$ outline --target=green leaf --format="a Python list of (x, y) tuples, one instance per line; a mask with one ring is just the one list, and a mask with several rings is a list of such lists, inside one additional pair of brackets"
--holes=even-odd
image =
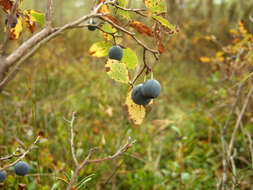
[[(129, 13), (128, 12), (121, 9), (117, 9), (117, 14), (118, 14), (129, 20), (130, 18)], [(126, 8), (127, 4), (128, 4), (128, 0), (118, 0), (119, 6)]]
[(175, 25), (174, 27), (170, 22), (169, 24), (169, 21), (161, 17), (157, 16), (153, 14), (152, 13), (152, 17), (163, 25), (170, 29), (170, 30), (175, 31), (176, 31)]
[(38, 11), (34, 10), (30, 10), (31, 19), (36, 22), (40, 23), (42, 26), (43, 28), (44, 26), (45, 18), (44, 14)]
[(128, 12), (120, 9), (118, 9), (117, 12), (118, 14), (129, 20), (131, 19), (131, 18)]
[(105, 24), (100, 28), (106, 32), (111, 33), (113, 33), (117, 31), (117, 30), (109, 24), (107, 23)]
[(125, 8), (127, 6), (128, 2), (128, 0), (118, 0), (118, 2), (120, 6)]
[(144, 0), (144, 2), (147, 8), (154, 13), (158, 13), (158, 14), (166, 11), (166, 4), (164, 0)]
[(102, 42), (97, 42), (93, 44), (90, 48), (88, 53), (93, 56), (96, 57), (103, 57), (108, 55), (109, 50), (112, 45), (109, 43), (104, 42), (106, 41), (100, 41)]
[(76, 190), (80, 189), (80, 188), (85, 186), (87, 182), (91, 180), (92, 179), (92, 175), (93, 176), (96, 174), (91, 174), (81, 180), (78, 184), (76, 188)]
[(110, 78), (111, 78), (118, 82), (124, 83), (128, 83), (129, 81), (129, 74), (126, 65), (118, 61), (119, 60), (108, 59), (105, 66), (106, 71)]
[[(105, 24), (101, 27), (102, 30), (108, 33), (114, 33), (117, 34), (114, 32), (117, 32), (117, 29), (116, 29), (109, 24), (107, 23)], [(101, 33), (102, 33), (104, 37), (106, 37), (107, 40), (112, 40), (113, 38), (111, 35), (104, 33), (101, 31)]]
[(138, 64), (138, 58), (134, 51), (129, 48), (125, 48), (127, 49), (123, 49), (123, 57), (122, 61), (125, 65), (126, 64), (127, 67), (131, 69), (135, 69)]

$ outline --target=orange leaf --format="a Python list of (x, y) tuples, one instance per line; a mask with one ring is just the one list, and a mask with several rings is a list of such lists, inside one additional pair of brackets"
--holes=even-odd
[(26, 10), (24, 11), (25, 19), (24, 19), (26, 27), (30, 30), (31, 34), (32, 33), (35, 31), (36, 27), (36, 23), (32, 20), (31, 15), (31, 10)]
[(160, 39), (159, 41), (158, 39), (157, 44), (158, 50), (161, 55), (165, 50), (165, 48)]
[(10, 0), (0, 0), (0, 5), (1, 5), (3, 10), (7, 13), (9, 13), (11, 11), (11, 7), (12, 7), (14, 2)]
[[(98, 13), (106, 13), (110, 14), (110, 10), (108, 6), (106, 5), (102, 5), (98, 11)], [(98, 3), (99, 4), (105, 0), (99, 0)]]
[(150, 28), (143, 24), (137, 21), (133, 21), (129, 26), (133, 28), (139, 32), (141, 34), (145, 34), (151, 37), (152, 37), (154, 36), (152, 30)]
[(36, 27), (36, 26), (35, 22), (30, 21), (29, 19), (25, 19), (25, 24), (26, 26), (30, 31), (32, 33), (35, 31)]
[(120, 25), (120, 22), (114, 17), (110, 15), (106, 15), (108, 16), (104, 16), (106, 17), (116, 24), (119, 25)]
[(212, 60), (208, 57), (202, 56), (204, 57), (200, 57), (200, 61), (204, 63), (207, 63), (211, 61)]

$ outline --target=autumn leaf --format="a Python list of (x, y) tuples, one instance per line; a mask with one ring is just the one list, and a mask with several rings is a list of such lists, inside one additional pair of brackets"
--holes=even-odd
[(134, 21), (130, 23), (129, 26), (133, 28), (141, 34), (145, 34), (151, 37), (152, 37), (154, 36), (152, 30), (144, 24), (141, 23), (137, 21)]
[(36, 27), (36, 23), (29, 20), (30, 19), (25, 18), (25, 21), (24, 19), (26, 27), (30, 30), (31, 34), (32, 33), (35, 31)]
[(160, 54), (162, 54), (165, 50), (165, 48), (161, 41), (161, 39), (160, 39), (158, 40), (157, 41), (157, 48)]
[(204, 63), (207, 63), (211, 61), (212, 60), (208, 57), (202, 56), (201, 58), (200, 56), (200, 61)]
[(43, 28), (44, 24), (44, 14), (38, 11), (30, 9), (31, 10), (26, 10), (23, 12), (25, 16), (25, 24), (26, 26), (30, 31), (32, 33), (34, 32), (36, 28), (36, 23), (34, 22), (37, 22), (41, 24)]
[(127, 84), (129, 81), (129, 74), (126, 65), (118, 61), (119, 60), (108, 59), (105, 65), (105, 69), (110, 78), (111, 78), (118, 82), (125, 83)]
[(104, 32), (101, 31), (101, 32), (103, 36), (106, 40), (110, 40), (114, 38), (113, 37), (107, 33), (115, 33), (116, 35), (117, 30), (118, 29), (116, 29), (111, 25), (107, 23), (105, 23), (101, 28)]
[(107, 56), (108, 53), (110, 48), (112, 45), (109, 43), (107, 43), (103, 41), (99, 42), (97, 42), (93, 44), (90, 48), (88, 53), (93, 56), (96, 57), (102, 57)]
[[(116, 18), (111, 15), (110, 14), (110, 10), (108, 6), (109, 5), (103, 5), (99, 8), (98, 13), (105, 13), (107, 14), (103, 17), (107, 18), (113, 22), (118, 25), (120, 25), (120, 23)], [(102, 2), (103, 2), (103, 0), (99, 0), (98, 4)]]
[(13, 7), (14, 1), (8, 0), (0, 0), (0, 5), (1, 5), (3, 10), (7, 13), (10, 13), (11, 9), (12, 5)]
[(146, 114), (146, 110), (144, 106), (135, 104), (132, 100), (131, 96), (132, 90), (130, 90), (127, 95), (126, 102), (125, 101), (126, 109), (129, 119), (130, 117), (130, 120), (132, 120), (134, 124), (139, 125), (143, 122), (144, 119)]
[[(103, 5), (99, 8), (98, 13), (105, 13), (110, 14), (110, 10), (108, 6), (109, 5)], [(99, 0), (98, 3), (99, 4), (103, 2), (105, 0)]]
[(152, 17), (161, 24), (169, 29), (175, 33), (176, 31), (177, 33), (177, 30), (175, 26), (174, 27), (171, 23), (170, 24), (168, 20), (159, 16), (157, 16), (153, 14)]
[(145, 5), (151, 12), (156, 13), (161, 13), (166, 11), (166, 5), (165, 0), (143, 0), (143, 1)]
[(22, 32), (23, 28), (22, 24), (22, 20), (20, 16), (17, 16), (17, 23), (15, 27), (16, 28), (11, 28), (10, 31), (10, 40), (17, 40), (20, 36)]

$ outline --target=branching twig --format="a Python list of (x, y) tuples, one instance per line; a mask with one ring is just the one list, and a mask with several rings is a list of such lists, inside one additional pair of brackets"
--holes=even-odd
[(249, 100), (251, 97), (253, 93), (253, 86), (252, 86), (249, 91), (243, 105), (243, 107), (237, 119), (236, 123), (234, 127), (233, 134), (232, 134), (228, 150), (228, 157), (232, 156), (231, 155), (234, 143), (236, 134), (241, 122), (242, 118), (243, 117), (249, 102)]
[(117, 29), (125, 33), (134, 39), (137, 43), (148, 51), (152, 53), (157, 60), (158, 58), (159, 52), (157, 50), (149, 48), (148, 46), (138, 39), (135, 35), (135, 33), (131, 32), (120, 26), (114, 23), (114, 22), (107, 18), (102, 16), (99, 16), (100, 19), (110, 24)]
[[(103, 16), (107, 14), (103, 13), (97, 13), (100, 8), (104, 5), (115, 1), (108, 0), (104, 1), (97, 5), (95, 9), (88, 15), (83, 16), (80, 18), (74, 21), (68, 23), (59, 28), (55, 29), (52, 29), (49, 27), (46, 27), (42, 30), (30, 38), (20, 46), (8, 56), (5, 58), (1, 58), (0, 61), (0, 93), (6, 85), (13, 79), (18, 71), (19, 66), (43, 45), (44, 44), (61, 33), (62, 32), (68, 29), (77, 28), (79, 28), (81, 23), (90, 18), (93, 17)], [(19, 65), (14, 71), (12, 71), (6, 78), (2, 78), (7, 71), (14, 65), (17, 65), (17, 60)], [(50, 14), (51, 11), (47, 9), (46, 18), (46, 22), (47, 26), (50, 26), (51, 23)], [(48, 9), (51, 5), (51, 0), (47, 0), (47, 7)]]
[(109, 156), (105, 158), (90, 160), (88, 159), (90, 158), (92, 154), (95, 149), (91, 149), (89, 152), (89, 153), (82, 163), (77, 167), (76, 168), (73, 176), (66, 189), (67, 190), (71, 190), (74, 185), (75, 182), (78, 176), (78, 175), (83, 167), (88, 163), (100, 163), (105, 161), (114, 159), (127, 151), (136, 141), (134, 139), (133, 142), (129, 136), (127, 143), (118, 149), (116, 153), (111, 156)]
[(144, 9), (139, 9), (125, 8), (118, 5), (114, 3), (108, 3), (115, 7), (122, 10), (131, 12), (135, 12), (135, 13), (145, 17), (146, 17), (148, 16), (142, 13), (143, 12), (148, 10)]
[(233, 114), (234, 114), (235, 109), (239, 101), (240, 96), (244, 83), (245, 82), (241, 83), (236, 93), (235, 101), (234, 102), (232, 106), (232, 108), (230, 112), (229, 116), (226, 121), (223, 128), (220, 128), (221, 132), (221, 136), (222, 150), (222, 163), (223, 167), (222, 178), (220, 185), (218, 188), (219, 189), (224, 190), (226, 189), (227, 177), (227, 169), (228, 165), (227, 160), (227, 144), (225, 139), (227, 127), (231, 119)]
[[(38, 136), (30, 147), (23, 153), (22, 153), (20, 157), (12, 163), (9, 164), (0, 169), (0, 173), (1, 171), (13, 166), (20, 161), (30, 152), (31, 152), (31, 151), (34, 147), (35, 143), (36, 145), (39, 140), (41, 136)], [(0, 159), (1, 161), (2, 159), (2, 158)]]
[(233, 175), (232, 180), (233, 184), (232, 182), (233, 186), (232, 184), (232, 190), (234, 190), (236, 188), (237, 182), (237, 177), (236, 168), (234, 160), (235, 156), (236, 158), (237, 153), (236, 149), (234, 149), (234, 153), (233, 154), (230, 158), (230, 160), (232, 168), (232, 173)]

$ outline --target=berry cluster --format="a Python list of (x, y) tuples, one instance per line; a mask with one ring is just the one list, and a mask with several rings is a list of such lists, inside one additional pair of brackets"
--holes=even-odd
[(145, 106), (146, 105), (150, 103), (151, 99), (158, 97), (161, 91), (161, 87), (159, 82), (158, 81), (154, 79), (149, 79), (151, 80), (147, 80), (145, 83), (137, 85), (133, 90), (131, 95), (132, 99), (136, 104)]
[[(147, 80), (145, 83), (137, 85), (133, 90), (131, 95), (132, 99), (136, 104), (145, 106), (146, 105), (150, 103), (151, 99), (158, 97), (161, 91), (161, 87), (160, 83), (156, 80), (154, 79), (150, 79), (152, 80)], [(109, 51), (108, 55), (109, 59), (113, 59), (116, 60), (121, 61), (121, 60), (123, 56), (123, 52), (122, 48), (118, 45), (113, 45), (109, 50)], [(92, 25), (96, 24), (96, 22), (92, 20), (89, 20), (88, 23), (89, 24), (88, 28), (90, 31), (94, 31), (96, 28), (97, 27)]]
[[(30, 166), (25, 162), (23, 161), (18, 162), (14, 167), (14, 170), (16, 174), (17, 175), (21, 176), (25, 176), (29, 171), (30, 170)], [(0, 172), (0, 183), (1, 183), (6, 179), (7, 173), (7, 172), (3, 170), (3, 171)]]

